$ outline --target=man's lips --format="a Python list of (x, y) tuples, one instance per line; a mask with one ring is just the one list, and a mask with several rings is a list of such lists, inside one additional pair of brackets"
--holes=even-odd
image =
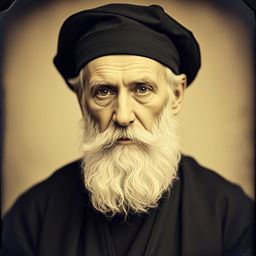
[(119, 138), (117, 141), (118, 144), (129, 144), (134, 142), (128, 138)]

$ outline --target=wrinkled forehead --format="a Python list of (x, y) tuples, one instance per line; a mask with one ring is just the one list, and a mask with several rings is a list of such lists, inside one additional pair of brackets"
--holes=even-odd
[(133, 79), (131, 78), (147, 77), (153, 79), (159, 79), (164, 73), (165, 67), (160, 63), (152, 59), (143, 56), (131, 55), (106, 55), (108, 56), (103, 56), (95, 59), (89, 62), (83, 69), (84, 75), (88, 80), (95, 79), (115, 78), (118, 77), (128, 78)]

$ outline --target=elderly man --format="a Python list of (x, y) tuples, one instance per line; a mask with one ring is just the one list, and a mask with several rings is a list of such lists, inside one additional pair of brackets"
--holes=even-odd
[(191, 256), (252, 255), (252, 202), (237, 185), (232, 184), (213, 172), (202, 167), (194, 160), (181, 154), (176, 134), (177, 128), (176, 116), (180, 109), (185, 89), (194, 79), (200, 67), (200, 53), (198, 44), (192, 33), (164, 12), (160, 6), (154, 5), (148, 7), (124, 4), (112, 4), (80, 12), (68, 18), (64, 23), (60, 32), (58, 50), (54, 62), (57, 68), (72, 90), (76, 93), (84, 118), (83, 158), (60, 169), (49, 178), (31, 189), (20, 197), (4, 219), (3, 230), (3, 255), (69, 256), (82, 255), (96, 256), (125, 255), (135, 256), (150, 255), (154, 256), (175, 255)]

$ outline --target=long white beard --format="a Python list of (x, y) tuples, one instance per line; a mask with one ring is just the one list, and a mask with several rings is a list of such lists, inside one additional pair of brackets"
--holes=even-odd
[[(113, 216), (117, 213), (123, 213), (126, 215), (130, 212), (138, 213), (147, 212), (150, 208), (154, 208), (158, 206), (158, 202), (164, 192), (169, 191), (172, 186), (173, 182), (177, 177), (178, 164), (181, 156), (176, 132), (177, 122), (171, 111), (171, 99), (155, 122), (152, 134), (143, 128), (133, 127), (129, 127), (125, 129), (119, 128), (109, 128), (100, 134), (98, 127), (88, 114), (85, 114), (84, 120), (85, 124), (85, 136), (82, 148), (84, 153), (84, 157), (82, 165), (84, 174), (84, 183), (90, 194), (90, 200), (95, 209), (107, 215)], [(136, 143), (126, 145), (116, 144), (117, 139), (124, 137), (132, 140)]]

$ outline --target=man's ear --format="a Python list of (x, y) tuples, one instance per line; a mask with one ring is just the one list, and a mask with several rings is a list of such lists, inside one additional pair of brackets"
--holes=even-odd
[(177, 77), (180, 82), (179, 83), (176, 87), (173, 92), (174, 92), (174, 96), (172, 104), (172, 110), (174, 115), (176, 115), (178, 114), (180, 110), (181, 104), (183, 100), (184, 95), (187, 84), (186, 74), (181, 74), (181, 75), (177, 75), (179, 76)]

